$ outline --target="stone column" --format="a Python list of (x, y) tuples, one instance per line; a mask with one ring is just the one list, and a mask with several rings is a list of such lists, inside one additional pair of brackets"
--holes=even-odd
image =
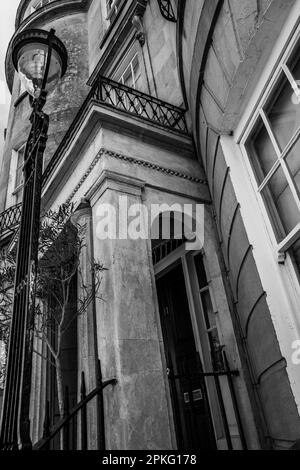
[[(79, 315), (77, 319), (78, 333), (78, 401), (80, 400), (81, 384), (81, 374), (84, 373), (87, 394), (97, 387), (98, 361), (96, 323), (95, 298), (92, 298), (88, 304), (86, 310)], [(92, 267), (94, 262), (93, 245), (93, 231), (92, 210), (88, 201), (83, 198), (72, 219), (73, 222), (84, 227), (84, 243), (80, 257), (80, 265), (78, 277), (78, 300), (91, 291), (94, 284), (94, 279)], [(99, 412), (97, 398), (95, 398), (88, 404), (87, 411), (87, 417), (88, 431), (87, 442), (89, 450), (95, 450), (99, 449), (99, 437), (98, 433), (99, 419)], [(82, 286), (84, 283), (86, 290), (84, 294), (82, 291)], [(80, 444), (80, 435), (79, 437), (79, 446)]]
[(107, 450), (172, 449), (170, 420), (167, 399), (167, 387), (164, 381), (164, 373), (161, 352), (154, 286), (151, 280), (151, 272), (152, 266), (150, 244), (149, 240), (141, 239), (136, 240), (119, 237), (115, 239), (99, 239), (100, 210), (108, 204), (115, 208), (117, 216), (125, 217), (125, 208), (118, 212), (119, 196), (127, 197), (128, 208), (133, 204), (141, 204), (144, 183), (136, 178), (123, 176), (106, 170), (102, 174), (96, 186), (92, 188), (87, 196), (91, 201), (94, 225), (94, 251), (96, 260), (102, 263), (108, 269), (104, 274), (101, 289), (102, 300), (97, 299), (97, 327), (98, 345), (104, 379), (117, 378), (117, 386), (105, 388), (104, 395), (106, 437), (106, 446)]

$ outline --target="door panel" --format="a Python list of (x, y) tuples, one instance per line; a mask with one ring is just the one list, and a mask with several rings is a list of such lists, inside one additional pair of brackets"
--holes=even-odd
[(202, 369), (199, 356), (196, 348), (190, 315), (182, 265), (179, 264), (157, 281), (157, 289), (161, 321), (168, 371), (176, 432), (179, 449), (207, 450), (216, 448), (207, 396), (206, 386), (204, 380), (201, 376)]

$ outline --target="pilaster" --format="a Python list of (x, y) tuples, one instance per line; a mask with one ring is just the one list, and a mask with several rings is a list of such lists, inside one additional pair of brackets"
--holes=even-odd
[(171, 427), (167, 398), (168, 391), (163, 376), (163, 362), (161, 351), (154, 289), (151, 279), (151, 258), (148, 240), (141, 239), (137, 240), (114, 238), (116, 239), (100, 239), (97, 225), (100, 220), (101, 205), (110, 204), (118, 214), (119, 196), (126, 197), (128, 206), (142, 203), (143, 181), (110, 171), (104, 171), (97, 184), (86, 197), (90, 197), (93, 216), (94, 246), (95, 258), (108, 269), (104, 274), (101, 289), (102, 300), (97, 299), (97, 329), (98, 345), (104, 379), (115, 376), (118, 382), (113, 390), (104, 390), (106, 437), (106, 449), (131, 450), (146, 449), (172, 449)]

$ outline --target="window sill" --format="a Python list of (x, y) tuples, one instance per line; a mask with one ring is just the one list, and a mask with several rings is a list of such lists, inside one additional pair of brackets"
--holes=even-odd
[(12, 193), (13, 196), (16, 196), (23, 188), (24, 184), (19, 185), (17, 188), (16, 187)]
[(296, 226), (290, 233), (278, 246), (278, 263), (283, 264), (284, 264), (286, 258), (286, 254), (287, 252), (294, 244), (300, 237), (300, 223), (296, 225)]

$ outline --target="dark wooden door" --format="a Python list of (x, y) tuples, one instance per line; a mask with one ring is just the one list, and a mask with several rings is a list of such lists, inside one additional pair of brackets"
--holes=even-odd
[(167, 364), (167, 371), (170, 387), (177, 439), (179, 449), (209, 450), (216, 448), (205, 383), (204, 379), (201, 375), (202, 369), (198, 353), (196, 349), (187, 296), (182, 265), (180, 263), (157, 281), (157, 289), (161, 321)]

